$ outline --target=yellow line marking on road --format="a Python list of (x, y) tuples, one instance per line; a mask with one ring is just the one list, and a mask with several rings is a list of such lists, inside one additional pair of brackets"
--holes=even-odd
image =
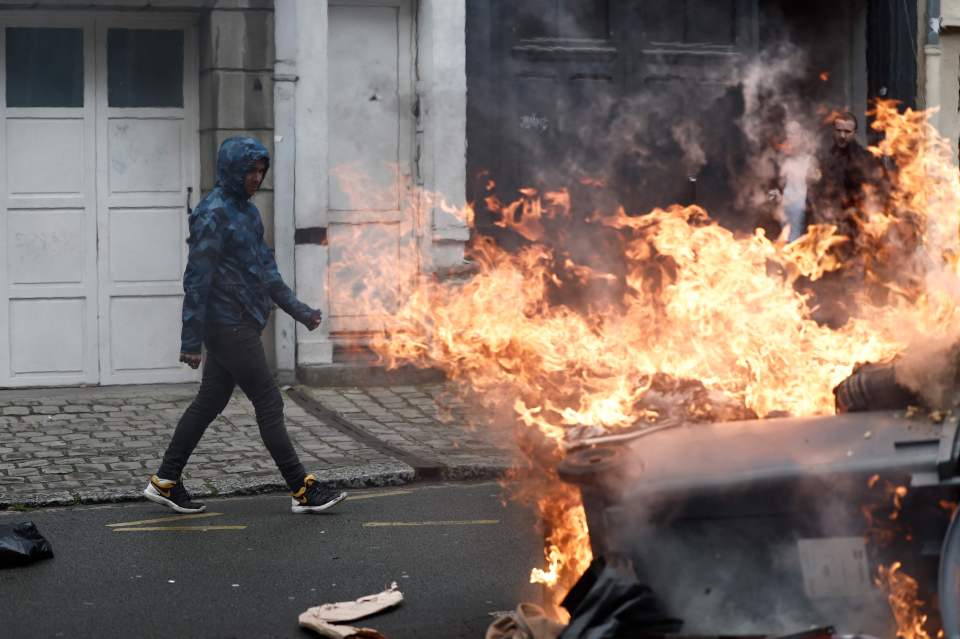
[(159, 526), (151, 527), (147, 526), (127, 528), (113, 528), (113, 532), (202, 532), (222, 530), (243, 530), (248, 527), (245, 525), (216, 525), (212, 526)]
[(397, 491), (382, 492), (378, 493), (364, 494), (356, 493), (358, 494), (350, 493), (348, 496), (348, 501), (355, 501), (375, 498), (411, 494), (413, 490), (395, 490)]
[(436, 521), (386, 522), (366, 522), (361, 525), (364, 527), (405, 527), (467, 525), (495, 525), (500, 523), (500, 520), (495, 519), (485, 520), (458, 520)]
[(143, 520), (106, 524), (106, 526), (111, 528), (136, 526), (146, 524), (160, 523), (186, 520), (199, 519), (220, 516), (224, 513), (209, 512), (211, 513), (190, 514)]

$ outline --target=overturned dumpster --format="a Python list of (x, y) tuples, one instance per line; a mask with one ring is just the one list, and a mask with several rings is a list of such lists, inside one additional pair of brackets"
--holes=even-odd
[[(960, 528), (955, 513), (960, 487), (960, 442), (957, 417), (936, 423), (927, 418), (909, 419), (901, 412), (851, 413), (834, 417), (773, 419), (648, 429), (611, 444), (595, 445), (571, 452), (560, 466), (561, 477), (581, 489), (595, 557), (630, 561), (639, 580), (653, 588), (669, 615), (683, 620), (684, 635), (748, 634), (774, 635), (832, 626), (837, 632), (893, 637), (906, 620), (893, 618), (892, 603), (930, 615), (930, 625), (941, 628), (948, 639), (960, 639)], [(897, 592), (883, 581), (893, 567), (916, 580), (916, 591)]]

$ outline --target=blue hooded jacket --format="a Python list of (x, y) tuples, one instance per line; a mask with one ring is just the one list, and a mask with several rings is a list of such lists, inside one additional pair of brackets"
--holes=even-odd
[(189, 254), (184, 276), (183, 322), (181, 352), (200, 353), (206, 327), (210, 324), (227, 324), (253, 323), (262, 330), (275, 303), (301, 323), (307, 324), (315, 311), (298, 300), (293, 292), (283, 281), (278, 271), (273, 251), (264, 240), (264, 229), (258, 209), (249, 200), (244, 187), (245, 175), (258, 160), (265, 160), (269, 167), (269, 155), (265, 147), (256, 140), (248, 137), (232, 137), (223, 142), (218, 153), (217, 182), (213, 190), (198, 204), (189, 217)]

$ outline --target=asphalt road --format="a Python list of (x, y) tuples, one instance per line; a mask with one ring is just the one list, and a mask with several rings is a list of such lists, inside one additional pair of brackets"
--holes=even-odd
[(55, 557), (26, 567), (0, 570), (0, 636), (9, 639), (25, 637), (161, 637), (165, 638), (286, 637), (306, 638), (318, 636), (297, 626), (297, 616), (306, 608), (326, 602), (348, 600), (379, 591), (395, 580), (406, 597), (401, 607), (357, 623), (383, 631), (390, 639), (483, 637), (492, 611), (513, 609), (520, 600), (539, 601), (540, 591), (526, 582), (530, 570), (542, 555), (530, 514), (514, 505), (501, 505), (501, 489), (496, 483), (427, 485), (353, 492), (349, 500), (325, 515), (291, 515), (286, 494), (207, 500), (209, 516), (183, 519), (149, 502), (0, 514), (0, 522), (32, 520), (53, 546)]

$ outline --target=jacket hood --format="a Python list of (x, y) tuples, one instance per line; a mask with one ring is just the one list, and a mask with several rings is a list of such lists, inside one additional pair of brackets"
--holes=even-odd
[(221, 145), (218, 153), (217, 172), (217, 185), (231, 193), (245, 200), (250, 198), (246, 195), (244, 186), (245, 175), (257, 160), (265, 160), (269, 170), (269, 154), (266, 148), (256, 139), (249, 137), (232, 137), (225, 140)]

